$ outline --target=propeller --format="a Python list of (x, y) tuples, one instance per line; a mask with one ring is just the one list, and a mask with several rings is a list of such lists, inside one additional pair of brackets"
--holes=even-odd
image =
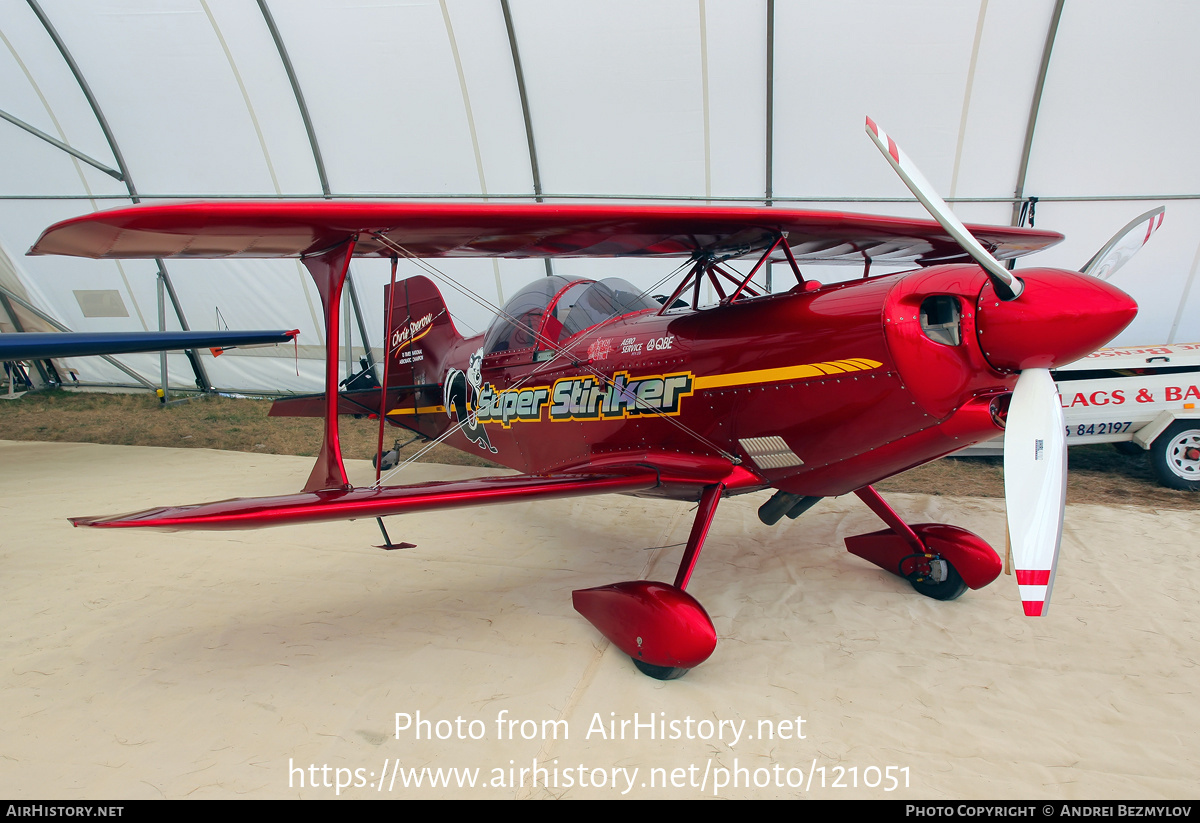
[(1081, 269), (1081, 273), (1095, 277), (1101, 280), (1107, 280), (1135, 254), (1139, 251), (1162, 224), (1165, 208), (1161, 206), (1144, 213), (1130, 222), (1112, 237)]
[[(989, 342), (984, 354), (999, 371), (1019, 372), (1006, 419), (1004, 458), (1005, 492), (1009, 539), (1025, 614), (1036, 617), (1047, 613), (1061, 538), (1066, 486), (1067, 455), (1064, 418), (1059, 393), (1048, 369), (1062, 362), (1069, 362), (1110, 340), (1136, 314), (1136, 304), (1119, 290), (1074, 273), (1049, 270), (1030, 270), (1024, 283), (1007, 269), (970, 234), (894, 140), (867, 117), (866, 131), (906, 184), (936, 220), (986, 272), (996, 297), (981, 296), (977, 319), (980, 329), (987, 329)], [(1121, 238), (1147, 218), (1152, 224), (1138, 248), (1155, 228), (1152, 211), (1130, 225), (1084, 268), (1088, 273), (1119, 259), (1109, 272), (1130, 256)]]
[(1065, 502), (1067, 467), (1067, 454), (1064, 418), (1058, 389), (1047, 369), (1033, 368), (1021, 371), (1010, 402), (1004, 436), (1004, 485), (1009, 537), (1022, 602), (1026, 616), (1041, 616), (1047, 611), (1060, 546)]
[(987, 273), (997, 293), (1002, 299), (1011, 300), (1020, 295), (1024, 285), (982, 246), (958, 219), (916, 166), (898, 146), (871, 118), (866, 117), (866, 132), (906, 185), (936, 220)]

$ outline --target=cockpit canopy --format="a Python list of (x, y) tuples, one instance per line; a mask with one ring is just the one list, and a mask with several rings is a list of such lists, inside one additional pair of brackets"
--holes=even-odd
[(661, 307), (657, 300), (640, 293), (636, 287), (621, 278), (606, 278), (602, 280), (573, 280), (555, 274), (532, 282), (507, 301), (502, 312), (490, 325), (485, 337), (484, 348), (485, 355), (532, 349), (548, 349), (583, 331), (611, 318)]

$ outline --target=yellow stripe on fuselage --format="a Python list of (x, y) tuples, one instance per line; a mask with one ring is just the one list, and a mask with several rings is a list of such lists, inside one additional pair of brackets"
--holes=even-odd
[(431, 406), (412, 408), (395, 409), (388, 412), (388, 415), (411, 415), (418, 414), (445, 413), (447, 408), (443, 405)]
[(696, 377), (694, 383), (694, 390), (701, 390), (722, 388), (752, 384), (781, 382), (851, 372), (872, 370), (881, 366), (880, 362), (862, 358), (855, 358), (827, 362)]

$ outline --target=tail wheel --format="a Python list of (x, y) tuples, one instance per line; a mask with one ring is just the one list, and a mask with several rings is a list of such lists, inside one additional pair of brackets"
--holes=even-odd
[(393, 449), (386, 452), (382, 455), (382, 461), (379, 460), (379, 454), (372, 456), (372, 466), (383, 471), (388, 471), (395, 467), (399, 461), (399, 455), (397, 451)]
[(1164, 485), (1171, 488), (1190, 491), (1200, 490), (1200, 421), (1177, 421), (1155, 440), (1151, 449), (1153, 467), (1160, 482)]

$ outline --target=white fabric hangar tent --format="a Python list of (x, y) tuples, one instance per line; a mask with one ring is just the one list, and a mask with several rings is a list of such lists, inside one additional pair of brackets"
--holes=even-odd
[[(922, 2), (779, 0), (577, 0), (429, 0), (396, 4), (313, 0), (0, 0), (0, 329), (106, 331), (157, 329), (159, 263), (25, 257), (41, 230), (62, 218), (136, 202), (207, 198), (343, 198), (735, 202), (923, 216), (923, 212), (861, 132), (868, 113), (896, 137), (965, 221), (1012, 224), (1029, 197), (1037, 197), (1036, 226), (1064, 232), (1068, 240), (1030, 260), (1077, 269), (1121, 226), (1150, 207), (1167, 206), (1164, 228), (1112, 281), (1138, 299), (1142, 313), (1117, 341), (1147, 344), (1200, 339), (1194, 284), (1200, 253), (1200, 169), (1193, 146), (1200, 116), (1192, 98), (1200, 70), (1200, 4), (1179, 0), (926, 0)], [(297, 260), (169, 260), (162, 264), (169, 328), (300, 328), (299, 361), (290, 347), (200, 355), (197, 368), (182, 354), (169, 355), (173, 385), (256, 392), (317, 391), (323, 342), (317, 293)], [(497, 304), (530, 280), (548, 273), (627, 277), (647, 289), (675, 267), (670, 260), (441, 260), (436, 268)], [(347, 301), (350, 363), (383, 340), (382, 295), (389, 268), (385, 259), (352, 264), (353, 301)], [(68, 363), (83, 383), (157, 383), (158, 355), (118, 357), (126, 371), (96, 357)], [(443, 286), (461, 332), (481, 331), (492, 317), (489, 309)], [(856, 269), (815, 271), (825, 281), (859, 275)], [(402, 261), (400, 277), (419, 272)]]

